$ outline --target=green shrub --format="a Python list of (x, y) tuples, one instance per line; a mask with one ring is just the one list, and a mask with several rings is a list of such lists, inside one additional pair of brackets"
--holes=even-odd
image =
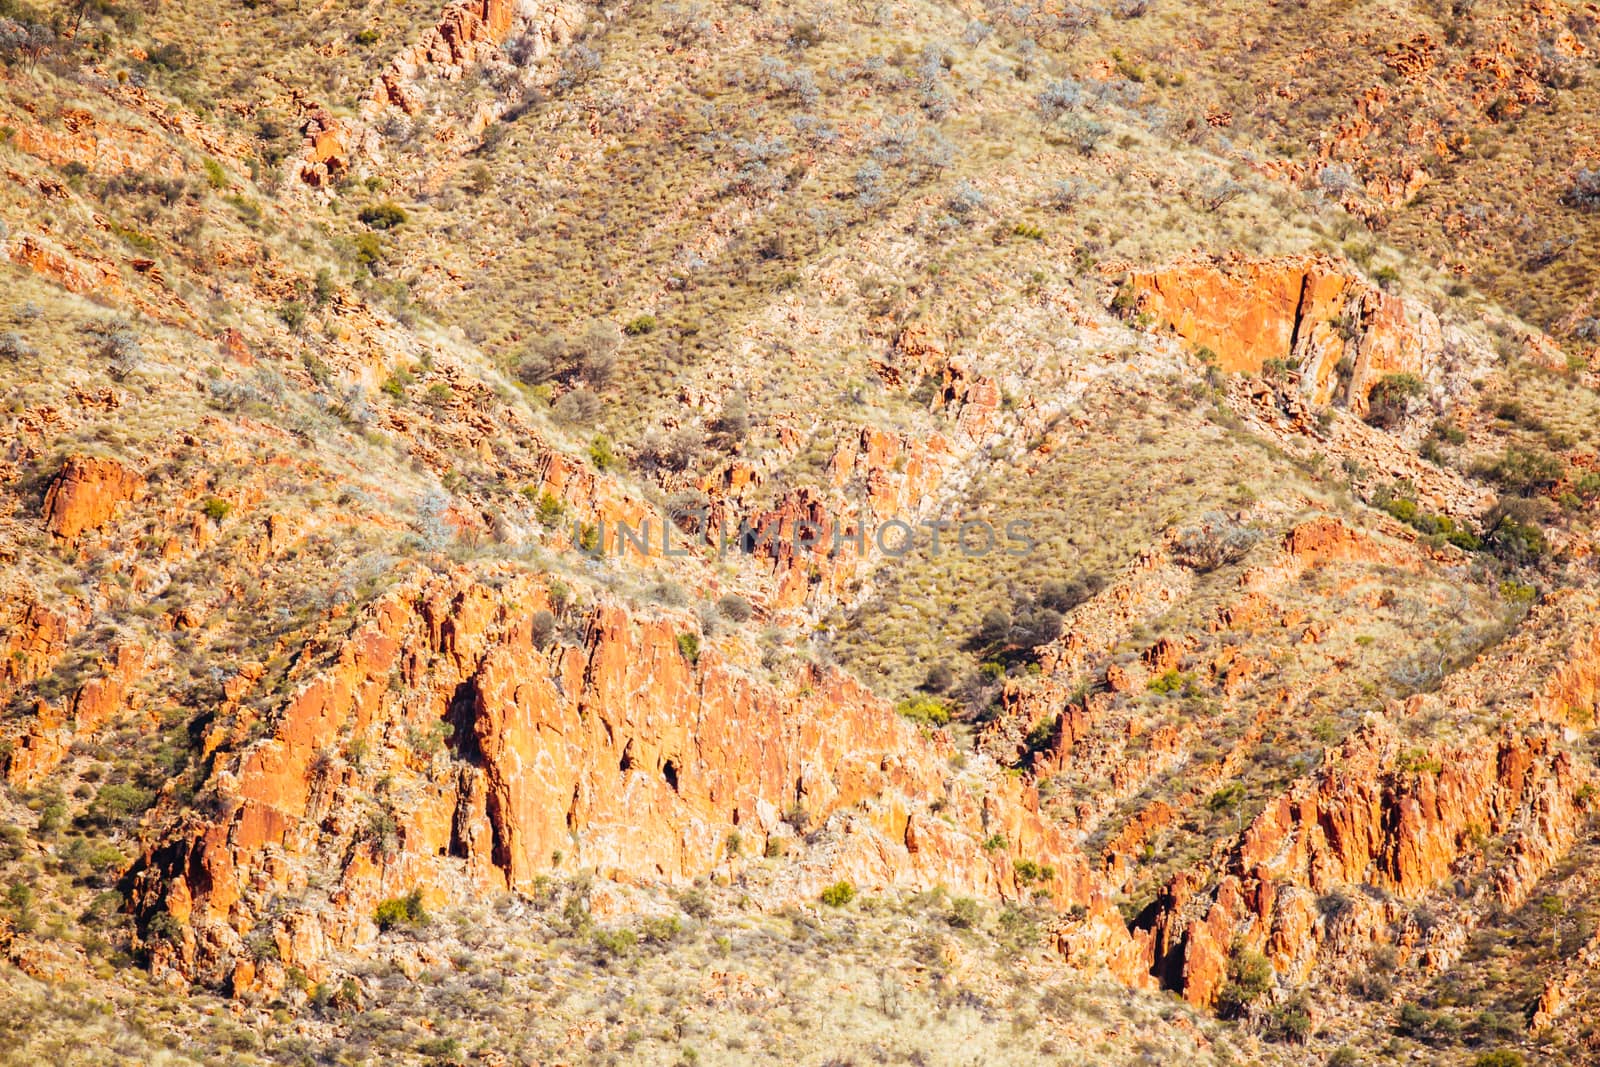
[(99, 789), (84, 815), (83, 821), (90, 825), (109, 827), (125, 824), (149, 808), (155, 799), (152, 793), (128, 783), (106, 784)]
[(390, 898), (380, 902), (374, 914), (374, 918), (380, 930), (387, 931), (399, 927), (416, 927), (428, 924), (429, 919), (423, 906), (420, 889), (415, 889), (403, 897)]
[(981, 919), (981, 907), (975, 899), (966, 897), (960, 897), (951, 901), (950, 910), (946, 917), (948, 924), (959, 929), (971, 929), (977, 926)]
[(380, 35), (376, 29), (370, 28), (359, 30), (354, 36), (355, 43), (363, 47), (370, 46), (378, 42)]
[(1496, 1049), (1481, 1054), (1472, 1061), (1472, 1067), (1524, 1067), (1525, 1060), (1521, 1053), (1514, 1050), (1504, 1049)]
[(1397, 760), (1396, 767), (1401, 773), (1420, 773), (1437, 774), (1442, 771), (1442, 764), (1440, 760), (1429, 755), (1425, 750), (1413, 748), (1401, 753)]
[(940, 698), (924, 695), (906, 699), (897, 705), (896, 711), (904, 717), (916, 722), (932, 726), (943, 726), (949, 723), (951, 716), (949, 705)]
[(1381, 488), (1373, 495), (1373, 505), (1424, 534), (1441, 539), (1466, 551), (1477, 551), (1483, 548), (1483, 541), (1469, 528), (1458, 523), (1449, 516), (1431, 514), (1421, 510), (1414, 499), (1405, 494), (1410, 490), (1403, 482), (1394, 486)]
[(1543, 532), (1537, 525), (1507, 517), (1501, 520), (1488, 534), (1487, 542), (1497, 555), (1511, 562), (1518, 563), (1530, 562), (1543, 556), (1549, 548)]
[(1396, 1021), (1396, 1028), (1401, 1034), (1418, 1039), (1427, 1039), (1432, 1036), (1436, 1020), (1432, 1013), (1415, 1004), (1407, 1003), (1401, 1008)]
[(693, 632), (686, 632), (678, 635), (677, 643), (680, 653), (692, 664), (697, 663), (701, 648), (699, 635)]
[(686, 889), (676, 897), (677, 902), (682, 910), (692, 918), (703, 920), (709, 918), (713, 912), (713, 906), (711, 900), (703, 891), (696, 889)]
[(362, 223), (375, 230), (390, 230), (405, 224), (408, 220), (407, 214), (402, 207), (391, 201), (384, 202), (366, 207), (359, 212), (358, 217)]
[(636, 934), (631, 930), (623, 928), (614, 930), (596, 930), (592, 935), (592, 940), (595, 946), (604, 955), (618, 957), (628, 954), (635, 946), (638, 939)]
[(1124, 315), (1130, 313), (1137, 307), (1139, 294), (1131, 279), (1125, 277), (1119, 284), (1110, 306), (1111, 311)]
[(1241, 942), (1235, 942), (1230, 951), (1226, 980), (1218, 996), (1218, 1013), (1225, 1018), (1237, 1018), (1243, 1015), (1268, 992), (1273, 982), (1273, 972), (1269, 961), (1259, 952), (1249, 949)]
[(589, 455), (596, 468), (602, 471), (620, 470), (624, 465), (622, 458), (615, 450), (613, 445), (609, 438), (603, 435), (597, 435), (591, 442), (589, 449)]
[(354, 257), (359, 265), (370, 270), (382, 261), (382, 242), (376, 233), (364, 233), (356, 236), (353, 241)]
[(57, 793), (48, 797), (39, 809), (37, 828), (38, 833), (43, 836), (51, 836), (60, 831), (66, 822), (68, 811), (64, 799)]
[(225, 170), (216, 160), (205, 158), (202, 163), (208, 185), (212, 190), (221, 190), (227, 188), (229, 183)]
[(1424, 393), (1424, 384), (1416, 375), (1405, 373), (1396, 373), (1384, 376), (1370, 391), (1368, 397), (1369, 410), (1368, 422), (1380, 426), (1391, 426), (1397, 423), (1405, 416), (1410, 401)]
[(1496, 482), (1509, 491), (1523, 495), (1529, 495), (1551, 487), (1560, 481), (1564, 473), (1564, 466), (1558, 458), (1541, 450), (1508, 446), (1502, 456), (1495, 461), (1478, 465), (1473, 469), (1474, 474)]
[(307, 310), (303, 304), (298, 301), (289, 301), (277, 309), (277, 316), (294, 332), (299, 332), (307, 318)]
[(1048, 882), (1054, 879), (1056, 875), (1056, 869), (1050, 865), (1041, 865), (1031, 860), (1025, 859), (1019, 859), (1014, 863), (1014, 868), (1018, 881), (1025, 886), (1041, 882)]
[(657, 327), (657, 320), (653, 315), (643, 314), (630, 321), (624, 328), (624, 332), (630, 336), (641, 336), (649, 334), (655, 331)]
[(1194, 680), (1193, 673), (1184, 673), (1174, 668), (1151, 680), (1146, 684), (1149, 691), (1160, 694), (1168, 694), (1185, 690), (1191, 686)]
[(34, 889), (26, 883), (16, 882), (8, 890), (6, 896), (8, 902), (17, 912), (24, 912), (31, 906), (34, 896)]
[(1304, 993), (1273, 1007), (1266, 1022), (1265, 1033), (1270, 1040), (1304, 1045), (1310, 1034), (1311, 1020)]
[(1212, 794), (1207, 802), (1207, 806), (1211, 811), (1218, 812), (1232, 809), (1242, 802), (1246, 796), (1246, 788), (1241, 782), (1232, 782)]
[(826, 888), (820, 896), (821, 903), (833, 907), (841, 907), (850, 903), (856, 897), (856, 891), (852, 884), (846, 881), (840, 881)]
[[(552, 528), (559, 523), (565, 512), (565, 506), (563, 502), (546, 489), (538, 496), (535, 508), (535, 518), (541, 525)], [(530, 492), (532, 487), (525, 491)]]
[(1045, 752), (1055, 740), (1058, 732), (1059, 718), (1047, 716), (1034, 725), (1027, 733), (1024, 743), (1028, 754)]
[(1519, 582), (1513, 579), (1503, 579), (1499, 585), (1499, 592), (1502, 599), (1514, 604), (1530, 604), (1537, 594), (1537, 590), (1533, 585)]
[(337, 285), (332, 271), (325, 267), (319, 269), (314, 276), (313, 289), (313, 296), (315, 303), (318, 307), (324, 306), (331, 301), (337, 290)]
[(218, 497), (209, 497), (203, 503), (201, 509), (206, 516), (219, 524), (232, 512), (232, 504)]

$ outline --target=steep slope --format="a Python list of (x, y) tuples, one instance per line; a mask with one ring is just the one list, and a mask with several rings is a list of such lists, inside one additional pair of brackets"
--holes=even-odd
[[(1105, 12), (955, 5), (550, 5), (478, 0), (380, 6), (0, 5), (0, 408), (0, 770), (0, 945), (7, 1057), (93, 1061), (98, 1041), (139, 1062), (542, 1062), (874, 1058), (951, 1062), (976, 1040), (1002, 1060), (1467, 1061), (1496, 1050), (1549, 1064), (1591, 1060), (1593, 814), (1599, 396), (1587, 371), (1586, 280), (1562, 264), (1589, 240), (1577, 183), (1592, 22), (1575, 6), (1226, 8), (1124, 2)], [(1446, 252), (1485, 176), (1516, 173), (1525, 223), (1498, 211)], [(1554, 218), (1574, 228), (1550, 261), (1530, 244)], [(62, 983), (107, 1006), (87, 1027)]]

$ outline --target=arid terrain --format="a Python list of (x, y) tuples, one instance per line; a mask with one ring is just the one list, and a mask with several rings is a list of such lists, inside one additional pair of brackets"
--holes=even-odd
[(1600, 1063), (1600, 96), (1600, 7), (1574, 0), (855, 0), (544, 0), (0, 0), (0, 1064), (1402, 1064), (1504, 1067)]

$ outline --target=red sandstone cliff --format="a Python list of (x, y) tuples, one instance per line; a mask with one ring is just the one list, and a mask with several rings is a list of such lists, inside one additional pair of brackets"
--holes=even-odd
[(44, 500), (45, 525), (52, 533), (70, 540), (86, 530), (94, 529), (111, 518), (120, 504), (133, 498), (144, 489), (144, 479), (114, 460), (79, 456), (69, 458), (49, 487)]
[(1155, 270), (1135, 271), (1127, 280), (1137, 308), (1197, 347), (1210, 348), (1224, 371), (1258, 373), (1269, 359), (1285, 362), (1301, 374), (1301, 389), (1314, 403), (1323, 404), (1341, 396), (1358, 416), (1366, 411), (1368, 393), (1385, 374), (1403, 372), (1426, 377), (1437, 365), (1443, 349), (1439, 322), (1430, 309), (1413, 306), (1354, 275), (1351, 269), (1323, 255), (1272, 258), (1190, 258)]
[[(714, 647), (691, 659), (677, 640), (692, 624), (668, 618), (639, 618), (614, 605), (567, 613), (562, 621), (574, 638), (540, 647), (533, 618), (553, 605), (541, 579), (501, 576), (418, 577), (371, 608), (328, 666), (307, 679), (269, 721), (218, 721), (206, 746), (220, 747), (204, 806), (158, 835), (134, 876), (136, 908), (147, 917), (165, 909), (183, 925), (180, 942), (152, 945), (157, 965), (215, 982), (247, 963), (249, 980), (272, 971), (245, 951), (242, 939), (259, 923), (270, 923), (284, 964), (318, 973), (325, 952), (374, 935), (371, 914), (377, 900), (421, 887), (430, 894), (528, 887), (544, 871), (589, 867), (621, 880), (679, 882), (720, 869), (735, 874), (742, 860), (727, 851), (730, 833), (757, 856), (770, 838), (794, 836), (784, 815), (797, 808), (826, 832), (822, 851), (801, 854), (783, 897), (804, 900), (841, 876), (869, 886), (944, 884), (955, 892), (1010, 898), (1022, 892), (1011, 861), (1025, 858), (1054, 869), (1041, 885), (1060, 903), (1089, 902), (1097, 893), (1087, 865), (1037, 812), (1037, 795), (1012, 779), (966, 775), (959, 787), (948, 764), (953, 751), (941, 735), (925, 736), (841, 673), (808, 669), (776, 686), (753, 679)], [(332, 878), (291, 914), (270, 920), (264, 908), (274, 892), (305, 891), (314, 871), (331, 867)]]

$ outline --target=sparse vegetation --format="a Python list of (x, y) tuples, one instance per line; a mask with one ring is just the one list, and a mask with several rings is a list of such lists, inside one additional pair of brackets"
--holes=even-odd
[(429, 920), (422, 903), (420, 890), (414, 890), (406, 896), (386, 899), (379, 904), (374, 914), (374, 919), (380, 930), (388, 931), (400, 928), (411, 928), (426, 925)]
[[(174, 1062), (649, 1062), (932, 1061), (972, 1047), (1005, 1061), (1348, 1063), (1393, 1058), (1509, 1064), (1582, 1059), (1597, 1003), (1581, 982), (1553, 1027), (1529, 1033), (1528, 1010), (1593, 940), (1590, 709), (1578, 679), (1595, 608), (1595, 253), (1584, 117), (1595, 110), (1590, 14), (1516, 20), (1494, 5), (1386, 9), (1378, 40), (1367, 9), (1147, 4), (956, 9), (666, 4), (549, 28), (420, 5), (236, 5), (225, 21), (193, 1), (43, 5), (0, 0), (0, 243), (10, 256), (0, 332), (7, 505), (0, 529), (0, 765), (10, 783), (0, 861), (0, 1060)], [(1235, 894), (1306, 780), (1337, 810), (1347, 788), (1379, 805), (1373, 847), (1396, 866), (1395, 798), (1426, 795), (1428, 868), (1329, 888), (1290, 869)], [(1225, 963), (1219, 1020), (1078, 967), (1101, 950), (1168, 978), (1215, 894), (1260, 910)], [(707, 523), (823, 528), (819, 552), (738, 539), (720, 555)], [(1275, 975), (1258, 949), (1305, 919), (1316, 892), (1306, 953), (1358, 953)], [(618, 514), (672, 522), (673, 554), (613, 553)], [(1264, 280), (1261, 303), (1184, 282), (1215, 251), (1218, 277)], [(1470, 825), (1434, 813), (1462, 792), (1499, 798)], [(1489, 52), (1523, 89), (1491, 92), (1473, 63)], [(872, 538), (890, 520), (914, 535), (899, 555)], [(1327, 101), (1382, 100), (1352, 126)], [(646, 686), (687, 675), (691, 690), (663, 703)], [(1380, 378), (1361, 426), (1357, 365)]]
[(850, 903), (855, 899), (856, 893), (855, 889), (849, 882), (841, 881), (830, 886), (823, 891), (820, 898), (822, 903), (831, 907), (842, 907)]

